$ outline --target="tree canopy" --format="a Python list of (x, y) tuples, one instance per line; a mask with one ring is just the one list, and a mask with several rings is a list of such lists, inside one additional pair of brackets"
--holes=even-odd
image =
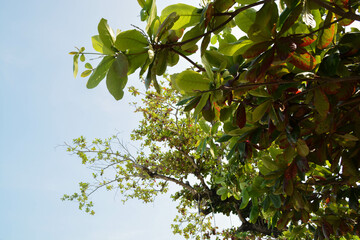
[[(141, 147), (134, 154), (115, 136), (105, 140), (96, 139), (90, 143), (82, 136), (68, 146), (68, 151), (78, 155), (83, 163), (93, 169), (94, 183), (80, 183), (80, 192), (72, 195), (64, 195), (64, 199), (77, 201), (87, 212), (94, 213), (89, 196), (99, 188), (118, 189), (125, 199), (136, 198), (149, 203), (156, 195), (167, 191), (171, 182), (182, 188), (171, 197), (178, 202), (178, 214), (172, 226), (174, 232), (187, 238), (206, 239), (247, 239), (262, 236), (291, 239), (359, 239), (360, 225), (359, 197), (360, 193), (360, 31), (350, 25), (355, 21), (360, 21), (360, 2), (353, 0), (262, 0), (203, 0), (197, 7), (179, 3), (167, 6), (158, 16), (155, 0), (139, 0), (141, 20), (147, 23), (146, 28), (114, 32), (103, 18), (98, 25), (98, 35), (92, 37), (93, 47), (103, 59), (95, 68), (87, 62), (81, 76), (88, 77), (87, 88), (95, 88), (105, 77), (108, 90), (116, 100), (122, 100), (128, 76), (137, 70), (146, 88), (155, 89), (141, 95), (143, 103), (135, 108), (145, 116), (137, 129), (133, 130), (132, 139), (141, 142)], [(214, 213), (236, 214), (242, 222), (240, 226), (220, 230), (210, 221)], [(191, 64), (190, 69), (180, 69), (177, 74), (166, 75), (167, 68), (176, 65), (181, 57)], [(78, 74), (78, 59), (85, 63), (85, 49), (80, 47), (74, 54), (74, 76)], [(131, 86), (129, 91), (135, 96), (141, 93)]]

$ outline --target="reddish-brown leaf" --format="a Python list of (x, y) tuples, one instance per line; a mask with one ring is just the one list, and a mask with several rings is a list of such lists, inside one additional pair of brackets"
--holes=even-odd
[(265, 51), (266, 51), (271, 44), (271, 42), (269, 41), (264, 41), (266, 42), (262, 42), (254, 44), (254, 45), (247, 49), (243, 55), (244, 58), (252, 58), (258, 56)]
[[(336, 30), (336, 24), (331, 24), (330, 26), (321, 31), (320, 30), (320, 35), (318, 39), (317, 46), (319, 49), (323, 49), (327, 47), (332, 41), (334, 37)], [(333, 18), (331, 13), (330, 12), (326, 19), (324, 24), (326, 24), (330, 23)]]
[(300, 40), (298, 44), (299, 47), (305, 47), (313, 43), (317, 38), (315, 35), (311, 37), (309, 36), (305, 37), (301, 39)]
[(297, 167), (294, 161), (293, 164), (292, 162), (285, 171), (284, 174), (285, 179), (289, 179), (288, 180), (295, 178), (295, 177), (297, 174)]
[(301, 48), (291, 54), (289, 58), (290, 59), (289, 62), (301, 69), (307, 71), (313, 70), (315, 67), (317, 63), (316, 64), (316, 59), (308, 52), (304, 49)]
[(235, 116), (236, 120), (235, 119), (236, 124), (240, 129), (244, 127), (246, 123), (246, 116), (245, 107), (243, 103), (240, 103), (238, 107), (235, 112)]

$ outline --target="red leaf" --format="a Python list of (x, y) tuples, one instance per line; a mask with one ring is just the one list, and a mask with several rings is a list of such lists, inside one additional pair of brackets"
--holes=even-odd
[(290, 58), (289, 62), (301, 69), (307, 71), (313, 70), (315, 67), (317, 63), (316, 64), (316, 59), (308, 52), (305, 49), (301, 48), (291, 54), (289, 60)]
[(310, 37), (311, 36), (306, 36), (308, 37), (305, 37), (301, 39), (300, 40), (298, 46), (301, 47), (305, 47), (313, 43), (317, 38), (316, 36)]

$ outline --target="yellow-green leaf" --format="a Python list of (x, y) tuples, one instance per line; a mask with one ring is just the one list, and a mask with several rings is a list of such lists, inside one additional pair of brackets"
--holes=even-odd
[(296, 144), (296, 148), (297, 152), (300, 156), (305, 157), (309, 154), (309, 149), (305, 141), (301, 139), (298, 139), (297, 143)]
[(326, 95), (321, 89), (318, 88), (314, 90), (314, 105), (316, 110), (317, 110), (321, 117), (325, 118), (327, 115), (330, 109), (330, 106), (329, 101)]
[(259, 121), (264, 115), (271, 105), (272, 100), (268, 100), (256, 107), (252, 113), (252, 121), (255, 122)]
[(202, 75), (194, 71), (188, 70), (186, 70), (176, 76), (175, 81), (178, 88), (186, 92), (196, 91), (197, 90), (201, 91), (208, 90), (209, 88), (210, 80), (206, 78)]

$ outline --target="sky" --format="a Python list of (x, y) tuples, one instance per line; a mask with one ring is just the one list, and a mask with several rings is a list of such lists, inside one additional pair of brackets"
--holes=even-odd
[[(115, 192), (99, 192), (93, 196), (96, 214), (92, 216), (79, 210), (76, 202), (62, 202), (60, 199), (64, 193), (72, 193), (78, 190), (78, 182), (91, 180), (91, 171), (82, 166), (79, 159), (68, 154), (62, 144), (82, 135), (90, 139), (97, 137), (105, 138), (117, 133), (125, 142), (129, 142), (129, 135), (132, 129), (136, 128), (141, 116), (134, 114), (133, 109), (127, 102), (136, 100), (127, 93), (122, 101), (116, 102), (108, 92), (103, 81), (96, 89), (86, 90), (86, 79), (78, 77), (74, 79), (72, 71), (72, 57), (68, 53), (76, 47), (84, 47), (91, 52), (91, 36), (97, 35), (97, 25), (101, 18), (107, 19), (110, 26), (115, 29), (127, 30), (132, 29), (131, 23), (143, 28), (139, 15), (140, 8), (135, 0), (128, 1), (112, 0), (73, 0), (53, 1), (35, 0), (29, 1), (2, 1), (0, 11), (0, 27), (1, 31), (0, 44), (0, 153), (0, 240), (63, 240), (88, 239), (86, 240), (181, 239), (172, 235), (170, 225), (176, 214), (175, 204), (166, 196), (159, 196), (154, 203), (146, 205), (137, 200), (130, 201), (123, 205)], [(139, 81), (137, 73), (129, 77), (129, 83), (136, 86), (143, 91), (144, 87)], [(158, 0), (158, 9), (162, 9), (170, 1)], [(197, 1), (188, 0), (183, 3), (196, 4)]]
[[(78, 210), (76, 203), (63, 202), (59, 199), (65, 193), (72, 193), (78, 190), (78, 182), (91, 180), (90, 171), (83, 166), (77, 158), (68, 154), (62, 144), (82, 135), (89, 139), (108, 137), (115, 133), (120, 133), (119, 137), (128, 143), (131, 130), (137, 127), (140, 116), (133, 113), (133, 108), (127, 103), (136, 100), (128, 94), (119, 102), (115, 101), (106, 89), (104, 82), (94, 89), (90, 90), (86, 89), (86, 80), (79, 77), (74, 79), (72, 71), (72, 57), (67, 53), (73, 51), (75, 46), (91, 50), (91, 36), (97, 34), (97, 25), (101, 18), (107, 19), (110, 26), (124, 30), (132, 29), (131, 24), (143, 27), (139, 19), (140, 8), (135, 0), (128, 1), (116, 0), (73, 0), (53, 1), (35, 0), (29, 1), (2, 1), (0, 11), (0, 84), (0, 240), (75, 240), (83, 239), (90, 240), (181, 239), (172, 235), (170, 225), (176, 213), (175, 204), (169, 200), (169, 196), (159, 196), (154, 203), (145, 205), (136, 200), (130, 201), (123, 205), (117, 195), (112, 192), (99, 192), (93, 197), (96, 213), (94, 217)], [(142, 92), (144, 88), (135, 74), (129, 77), (129, 84), (137, 86)], [(171, 1), (158, 0), (158, 8), (161, 9)], [(217, 219), (217, 223), (231, 224), (225, 217), (225, 220)], [(182, 2), (196, 5), (197, 1), (187, 0)]]

